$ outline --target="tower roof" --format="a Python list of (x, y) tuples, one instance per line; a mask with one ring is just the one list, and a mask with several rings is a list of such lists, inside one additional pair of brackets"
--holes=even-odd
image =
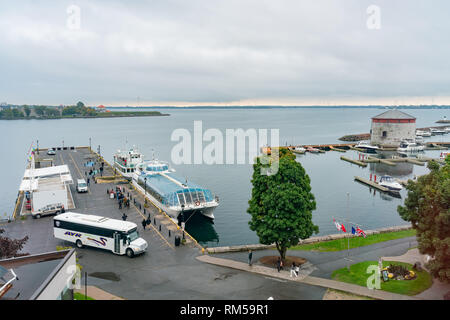
[(392, 109), (382, 113), (376, 116), (372, 117), (372, 119), (416, 119), (416, 118), (408, 114), (403, 112), (396, 109)]

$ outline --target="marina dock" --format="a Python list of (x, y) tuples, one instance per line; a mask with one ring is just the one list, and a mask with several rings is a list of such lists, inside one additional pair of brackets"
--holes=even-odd
[(371, 181), (361, 177), (356, 176), (353, 178), (357, 181), (370, 186), (380, 191), (384, 192), (388, 192), (390, 191), (389, 189), (378, 184), (377, 182)]
[(356, 164), (362, 167), (367, 167), (367, 163), (357, 160), (350, 159), (346, 157), (342, 156), (341, 155), (340, 159), (351, 163)]

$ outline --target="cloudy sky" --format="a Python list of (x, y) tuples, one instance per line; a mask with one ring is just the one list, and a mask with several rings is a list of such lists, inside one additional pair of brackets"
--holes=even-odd
[[(116, 1), (112, 0), (80, 1), (21, 1), (0, 2), (0, 102), (19, 104), (71, 104), (80, 100), (89, 105), (244, 105), (413, 104), (450, 104), (450, 1), (398, 0), (394, 1), (336, 0), (305, 1), (301, 0), (190, 0)], [(372, 9), (371, 4), (379, 7), (379, 15)]]

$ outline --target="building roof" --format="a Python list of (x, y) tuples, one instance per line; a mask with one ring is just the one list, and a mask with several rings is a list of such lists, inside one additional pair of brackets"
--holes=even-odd
[[(4, 292), (0, 293), (1, 300), (35, 300), (46, 287), (60, 270), (66, 261), (76, 252), (72, 249), (68, 250), (40, 254), (24, 256), (22, 257), (0, 260), (0, 265), (5, 269), (13, 269), (18, 279), (12, 282), (12, 286), (5, 288)], [(3, 277), (10, 279), (12, 275), (8, 274)], [(0, 288), (2, 283), (0, 282)]]
[(416, 119), (416, 118), (408, 114), (403, 112), (396, 109), (393, 109), (389, 110), (376, 116), (372, 117), (372, 119)]

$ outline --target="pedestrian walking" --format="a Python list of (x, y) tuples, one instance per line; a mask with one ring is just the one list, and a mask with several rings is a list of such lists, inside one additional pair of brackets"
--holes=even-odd
[(119, 200), (119, 210), (122, 209), (122, 200)]
[(276, 262), (278, 272), (280, 272), (281, 268), (281, 259), (282, 258), (278, 257), (277, 264)]
[(296, 272), (296, 265), (294, 261), (291, 266), (290, 275), (290, 277), (293, 277), (293, 274), (296, 278), (298, 276)]
[(248, 258), (248, 262), (249, 266), (252, 266), (252, 254), (253, 256), (252, 250), (249, 250)]
[(90, 178), (87, 178), (87, 184), (89, 187), (90, 183)]
[(147, 221), (144, 219), (143, 218), (142, 223), (142, 224), (144, 231), (147, 224)]

